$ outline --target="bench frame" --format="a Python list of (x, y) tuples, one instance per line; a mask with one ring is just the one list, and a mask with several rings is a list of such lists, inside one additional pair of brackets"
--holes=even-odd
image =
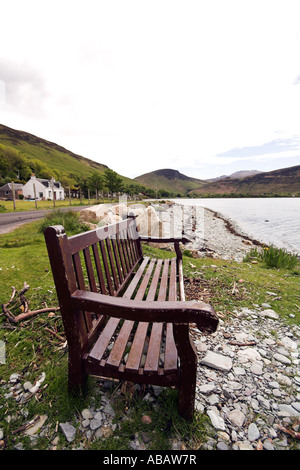
[[(188, 242), (186, 238), (154, 238), (140, 236), (134, 216), (118, 223), (70, 237), (67, 237), (63, 226), (53, 226), (46, 228), (44, 233), (68, 345), (69, 363), (69, 391), (84, 390), (88, 375), (113, 378), (126, 381), (179, 388), (179, 413), (187, 419), (193, 419), (197, 368), (197, 354), (189, 333), (189, 324), (196, 324), (200, 331), (209, 334), (217, 330), (218, 319), (212, 307), (208, 304), (196, 301), (185, 301), (180, 243)], [(178, 355), (175, 359), (177, 364), (166, 371), (160, 368), (147, 374), (140, 366), (136, 371), (124, 366), (114, 367), (96, 359), (99, 352), (99, 337), (105, 337), (105, 328), (109, 318), (112, 324), (122, 318), (127, 325), (137, 321), (140, 329), (150, 322), (154, 324), (166, 323), (175, 342)], [(148, 260), (143, 255), (142, 242), (151, 242), (157, 243), (173, 243), (177, 255), (170, 263), (173, 267), (171, 273), (165, 275), (173, 277), (174, 289), (163, 296), (155, 300), (154, 294), (133, 299), (124, 293), (125, 288), (133, 293), (139, 271)], [(162, 263), (167, 264), (165, 260), (157, 260)]]

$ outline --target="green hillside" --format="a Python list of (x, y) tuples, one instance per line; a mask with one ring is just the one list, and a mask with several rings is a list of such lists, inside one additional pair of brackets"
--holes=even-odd
[[(37, 177), (48, 178), (55, 177), (55, 179), (61, 181), (63, 185), (76, 185), (91, 175), (93, 171), (99, 171), (102, 175), (108, 166), (96, 162), (74, 153), (57, 144), (23, 131), (16, 130), (0, 124), (0, 185), (10, 179), (19, 180), (23, 182), (27, 181), (33, 171)], [(133, 180), (120, 175), (125, 184), (136, 184)]]
[(135, 181), (146, 186), (151, 187), (154, 191), (163, 190), (174, 193), (185, 195), (194, 190), (199, 188), (206, 184), (204, 181), (194, 178), (189, 177), (183, 174), (176, 170), (168, 169), (162, 169), (147, 173), (135, 178)]

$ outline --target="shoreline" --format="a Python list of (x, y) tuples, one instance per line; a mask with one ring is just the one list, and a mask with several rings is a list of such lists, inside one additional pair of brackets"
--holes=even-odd
[[(236, 223), (228, 219), (216, 211), (202, 206), (185, 205), (183, 206), (172, 201), (159, 206), (164, 209), (157, 213), (163, 222), (166, 230), (166, 235), (173, 234), (171, 229), (177, 227), (175, 235), (184, 234), (191, 242), (186, 244), (184, 249), (190, 251), (193, 257), (207, 257), (225, 259), (230, 259), (238, 261), (242, 261), (246, 254), (254, 247), (263, 247), (263, 243), (243, 232)], [(168, 230), (166, 222), (170, 222), (172, 219), (172, 227)]]

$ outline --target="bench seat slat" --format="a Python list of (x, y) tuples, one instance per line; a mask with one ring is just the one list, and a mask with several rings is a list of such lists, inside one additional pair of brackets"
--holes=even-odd
[(142, 277), (144, 271), (149, 261), (149, 257), (145, 257), (143, 260), (130, 284), (126, 290), (123, 296), (123, 297), (128, 298), (128, 299), (132, 297), (137, 286)]
[(103, 330), (98, 338), (89, 354), (89, 358), (93, 361), (100, 362), (106, 349), (111, 341), (111, 338), (115, 331), (119, 323), (120, 319), (111, 317), (108, 321)]
[[(165, 357), (164, 365), (164, 369), (166, 373), (170, 372), (177, 369), (178, 355), (177, 349), (175, 343), (173, 333), (173, 324), (167, 324), (166, 331)], [(176, 264), (176, 260), (174, 257), (171, 261), (170, 277), (169, 296), (169, 301), (176, 301), (177, 299)]]
[(138, 373), (140, 366), (145, 344), (149, 323), (145, 322), (139, 322), (134, 338), (132, 345), (126, 364), (126, 370), (132, 372)]
[(134, 324), (134, 322), (130, 320), (125, 320), (119, 332), (116, 340), (110, 353), (106, 363), (106, 366), (115, 368), (119, 368), (123, 357), (126, 346)]

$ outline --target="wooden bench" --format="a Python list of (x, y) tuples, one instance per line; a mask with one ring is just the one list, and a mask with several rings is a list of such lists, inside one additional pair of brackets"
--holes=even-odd
[[(177, 238), (150, 239), (139, 235), (134, 216), (120, 222), (68, 238), (63, 226), (52, 226), (45, 229), (45, 238), (68, 344), (69, 362), (69, 390), (83, 389), (88, 375), (114, 378), (126, 381), (179, 388), (179, 413), (187, 419), (193, 419), (197, 365), (197, 355), (189, 334), (189, 324), (194, 323), (204, 333), (212, 333), (217, 329), (218, 319), (212, 307), (202, 302), (185, 301), (182, 268), (182, 257), (179, 244), (188, 240)], [(152, 259), (143, 256), (142, 241), (174, 243), (176, 257), (169, 259)]]

